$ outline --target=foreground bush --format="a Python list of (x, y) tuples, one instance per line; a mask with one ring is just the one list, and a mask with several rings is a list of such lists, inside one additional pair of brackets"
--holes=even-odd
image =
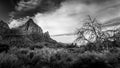
[(9, 54), (1, 53), (0, 56), (0, 68), (15, 68), (19, 66), (19, 64), (18, 62), (17, 64), (18, 60), (17, 56), (13, 55), (14, 54)]
[(113, 49), (109, 50), (105, 50), (101, 52), (91, 51), (80, 52), (79, 49), (79, 48), (68, 49), (64, 48), (59, 49), (49, 48), (43, 47), (45, 48), (40, 49), (37, 49), (31, 50), (28, 48), (17, 48), (9, 49), (11, 50), (7, 53), (4, 53), (4, 52), (0, 54), (0, 68), (119, 68), (120, 66), (120, 48)]

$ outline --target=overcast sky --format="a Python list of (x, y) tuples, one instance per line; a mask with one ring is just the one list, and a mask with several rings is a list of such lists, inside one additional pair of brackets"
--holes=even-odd
[[(14, 18), (13, 22), (12, 20), (12, 25), (9, 26), (14, 27), (14, 24), (17, 25), (23, 24), (17, 20), (15, 19), (23, 18), (25, 18), (27, 16), (33, 17), (34, 21), (43, 28), (44, 31), (50, 31), (48, 32), (52, 35), (63, 34), (69, 33), (73, 33), (76, 29), (77, 28), (81, 27), (83, 23), (82, 21), (86, 18), (87, 15), (92, 15), (90, 16), (95, 17), (102, 23), (103, 23), (110, 20), (114, 18), (116, 18), (120, 16), (120, 0), (10, 0), (6, 0), (6, 2), (2, 3), (2, 0), (0, 4), (1, 5), (0, 8), (1, 12), (0, 10), (0, 15), (3, 20), (9, 20), (11, 17)], [(62, 42), (71, 42), (76, 38), (72, 36), (67, 37), (63, 36), (58, 36), (60, 37), (52, 37), (55, 39)], [(5, 3), (8, 3), (10, 4), (10, 7), (4, 6), (8, 4)], [(7, 11), (7, 12), (3, 12), (5, 11)], [(4, 7), (4, 11), (3, 10)], [(10, 17), (8, 17), (9, 15)], [(8, 1), (10, 2), (7, 2)]]

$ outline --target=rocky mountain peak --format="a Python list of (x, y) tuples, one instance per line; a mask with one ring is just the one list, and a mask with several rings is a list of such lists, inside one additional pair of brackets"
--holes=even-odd
[(25, 31), (23, 33), (31, 34), (32, 33), (43, 33), (43, 31), (40, 26), (37, 25), (33, 20), (34, 19), (29, 19), (25, 24), (19, 27), (21, 29), (23, 30), (21, 31)]
[(17, 28), (22, 32), (22, 34), (27, 36), (30, 40), (36, 43), (39, 42), (43, 42), (47, 41), (54, 42), (52, 41), (56, 42), (53, 40), (52, 40), (49, 34), (49, 32), (47, 32), (43, 33), (43, 31), (40, 26), (37, 25), (33, 20), (34, 19), (29, 19), (25, 24)]

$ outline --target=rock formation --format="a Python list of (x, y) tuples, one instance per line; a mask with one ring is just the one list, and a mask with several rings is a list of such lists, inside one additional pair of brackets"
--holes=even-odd
[(37, 33), (42, 34), (43, 32), (43, 30), (35, 23), (34, 22), (32, 19), (29, 19), (25, 24), (19, 27), (18, 27), (21, 31), (22, 29), (23, 34), (28, 34)]
[(26, 36), (35, 43), (42, 42), (51, 42), (49, 43), (57, 42), (55, 40), (51, 39), (49, 33), (47, 32), (43, 33), (43, 31), (40, 26), (39, 26), (31, 19), (29, 19), (25, 24), (17, 28), (22, 32), (22, 34)]
[(4, 33), (10, 29), (7, 23), (6, 23), (2, 21), (0, 21), (0, 35), (4, 36), (3, 35), (7, 33)]
[(18, 26), (20, 27), (10, 29), (7, 23), (4, 23), (2, 20), (0, 23), (0, 37), (1, 35), (2, 39), (0, 39), (11, 46), (24, 47), (28, 47), (30, 45), (37, 44), (35, 43), (40, 43), (44, 42), (53, 43), (53, 44), (57, 42), (56, 41), (50, 38), (49, 32), (47, 32), (43, 33), (43, 31), (40, 26), (39, 26), (31, 19), (29, 19), (26, 23), (21, 26)]

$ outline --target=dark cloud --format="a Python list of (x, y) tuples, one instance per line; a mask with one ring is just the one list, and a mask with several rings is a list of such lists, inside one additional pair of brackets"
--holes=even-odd
[(19, 3), (19, 0), (0, 0), (0, 19), (5, 20), (3, 21), (9, 20), (10, 16), (9, 18), (9, 13), (12, 11), (14, 11), (14, 9), (17, 4), (18, 1)]
[(105, 5), (110, 3), (113, 2), (113, 3), (119, 1), (117, 0), (21, 0), (18, 4), (18, 6), (16, 6), (15, 11), (13, 11), (10, 15), (14, 17), (15, 18), (19, 18), (29, 16), (33, 16), (37, 13), (44, 13), (52, 11), (58, 9), (61, 5), (61, 3), (66, 2), (71, 2), (71, 6), (72, 4), (72, 2), (80, 3), (88, 5), (94, 4), (98, 5), (102, 5), (105, 4)]
[[(92, 5), (101, 7), (103, 10), (105, 7), (105, 11), (107, 8), (111, 8), (111, 6), (106, 7), (106, 5), (111, 5), (113, 2), (113, 4), (119, 1), (120, 0), (0, 0), (0, 18), (6, 19), (5, 20), (10, 18), (9, 15), (15, 18), (22, 18), (28, 16), (33, 16), (37, 13), (45, 13), (53, 11), (55, 11), (55, 10), (60, 8), (62, 4), (63, 7), (65, 5), (62, 3), (71, 3), (71, 6), (73, 2), (74, 2), (87, 5)], [(114, 8), (116, 7), (115, 5)], [(91, 10), (93, 10), (92, 8)]]
[(21, 0), (18, 4), (18, 6), (16, 6), (15, 11), (10, 14), (15, 18), (19, 18), (27, 16), (34, 16), (36, 13), (40, 12), (38, 13), (43, 13), (47, 12), (52, 11), (60, 7), (61, 6), (61, 2), (65, 1), (63, 0)]

